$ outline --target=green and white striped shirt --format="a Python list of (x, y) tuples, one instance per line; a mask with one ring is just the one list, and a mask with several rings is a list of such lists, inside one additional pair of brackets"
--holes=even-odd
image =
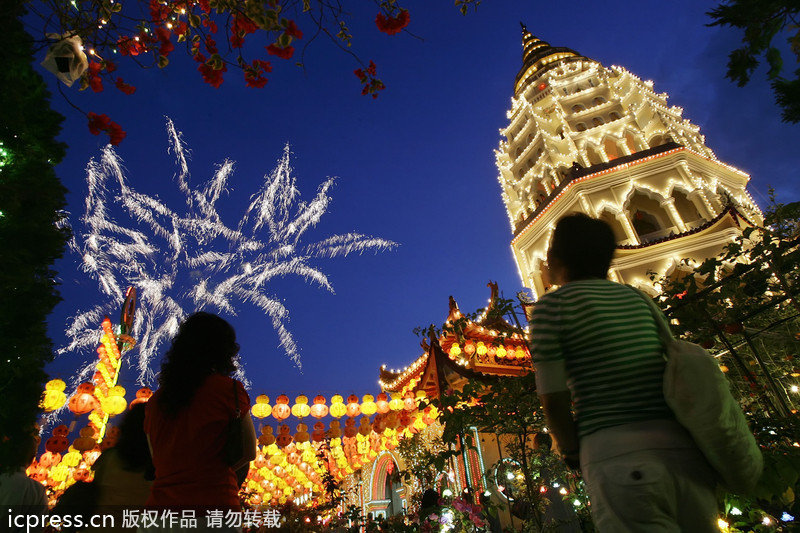
[(531, 321), (531, 349), (538, 392), (544, 394), (570, 390), (577, 419), (579, 436), (583, 437), (600, 429), (647, 420), (674, 418), (664, 399), (662, 385), (665, 365), (663, 350), (654, 319), (646, 302), (629, 287), (606, 280), (592, 279), (569, 282), (553, 292), (543, 295), (535, 305)]

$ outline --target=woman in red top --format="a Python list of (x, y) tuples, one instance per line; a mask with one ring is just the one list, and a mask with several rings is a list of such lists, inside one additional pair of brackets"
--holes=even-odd
[[(237, 409), (244, 411), (249, 410), (250, 400), (241, 383), (229, 377), (235, 370), (234, 359), (239, 349), (233, 327), (217, 315), (199, 312), (188, 317), (181, 325), (163, 362), (159, 379), (160, 387), (147, 404), (144, 426), (152, 452), (155, 477), (147, 506), (170, 508), (240, 509), (238, 495), (239, 485), (234, 471), (226, 462), (224, 450), (230, 423)], [(254, 429), (248, 412), (244, 417), (249, 424), (252, 442), (246, 443), (252, 454), (248, 461), (255, 458), (256, 442)], [(205, 517), (200, 513), (197, 521), (202, 523)]]

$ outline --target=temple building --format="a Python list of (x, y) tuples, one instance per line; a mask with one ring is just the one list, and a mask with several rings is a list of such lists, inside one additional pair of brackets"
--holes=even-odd
[(614, 230), (619, 245), (610, 273), (611, 280), (652, 289), (647, 276), (648, 271), (670, 276), (684, 258), (699, 262), (716, 254), (740, 232), (743, 225), (762, 223), (762, 214), (746, 190), (749, 175), (717, 159), (696, 126), (682, 116), (682, 108), (667, 105), (667, 94), (655, 92), (652, 81), (644, 81), (620, 66), (607, 67), (568, 48), (554, 47), (530, 34), (523, 25), (523, 65), (515, 79), (514, 94), (507, 116), (510, 124), (500, 132), (506, 138), (495, 152), (500, 182), (513, 236), (511, 243), (522, 281), (538, 296), (548, 289), (546, 253), (556, 220), (575, 211), (606, 220)]

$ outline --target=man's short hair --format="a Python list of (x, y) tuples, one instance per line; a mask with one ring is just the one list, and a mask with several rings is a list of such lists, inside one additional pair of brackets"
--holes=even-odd
[(565, 269), (569, 280), (593, 278), (606, 279), (616, 245), (615, 237), (612, 229), (606, 222), (588, 216), (582, 213), (573, 213), (562, 218), (557, 222), (553, 235), (550, 247), (550, 254), (560, 262)]

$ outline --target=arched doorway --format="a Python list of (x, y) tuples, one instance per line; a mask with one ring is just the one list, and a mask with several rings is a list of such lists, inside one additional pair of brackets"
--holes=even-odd
[(368, 507), (376, 518), (381, 516), (386, 518), (405, 512), (405, 488), (402, 484), (397, 463), (394, 457), (389, 451), (376, 458), (373, 474), (371, 487), (372, 497)]

